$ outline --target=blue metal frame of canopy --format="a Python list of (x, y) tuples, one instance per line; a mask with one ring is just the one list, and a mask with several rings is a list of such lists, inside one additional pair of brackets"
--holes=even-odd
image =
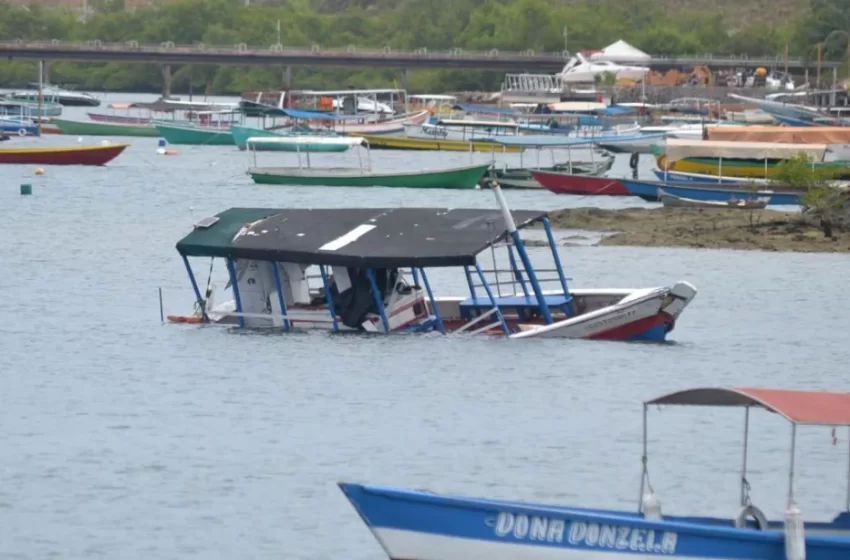
[[(523, 225), (539, 220), (543, 223), (562, 291), (561, 295), (544, 294), (540, 282), (518, 231), (516, 224), (499, 187), (492, 188), (500, 207), (507, 233), (513, 242), (504, 244), (508, 251), (510, 266), (510, 272), (521, 287), (524, 296), (496, 297), (477, 259), (477, 252), (474, 265), (463, 265), (471, 299), (464, 302), (468, 311), (483, 311), (486, 307), (490, 309), (467, 322), (455, 332), (465, 332), (494, 313), (499, 320), (471, 332), (475, 334), (500, 326), (507, 337), (511, 333), (502, 311), (502, 306), (516, 309), (521, 319), (528, 307), (537, 309), (547, 325), (553, 323), (550, 307), (556, 307), (569, 317), (574, 316), (575, 310), (565, 274), (558, 253), (550, 222), (545, 214)], [(414, 266), (409, 267), (415, 284), (421, 275), (433, 315), (430, 320), (411, 329), (417, 333), (435, 329), (446, 335), (446, 330), (424, 266)], [(250, 315), (243, 313), (234, 256), (230, 255), (208, 255), (214, 259), (218, 256), (224, 256), (235, 301), (235, 311), (226, 314), (238, 318), (239, 328), (245, 328), (245, 317)], [(177, 245), (189, 276), (203, 322), (210, 322), (206, 301), (199, 290), (188, 256), (204, 256), (203, 252), (193, 255), (191, 250), (185, 250), (180, 247), (188, 237)], [(390, 333), (390, 328), (383, 297), (378, 288), (374, 270), (379, 267), (374, 266), (364, 267), (370, 286), (375, 305), (378, 310), (385, 333)], [(325, 298), (334, 332), (340, 330), (330, 286), (327, 264), (319, 264)], [(273, 266), (273, 279), (281, 312), (283, 332), (291, 329), (291, 318), (288, 312), (279, 271)], [(479, 305), (472, 276), (473, 268), (486, 294), (485, 303)], [(217, 216), (202, 220), (195, 225), (195, 231), (213, 227), (221, 219)], [(525, 273), (519, 267), (512, 248), (516, 251)], [(498, 283), (498, 271), (495, 267), (494, 255), (494, 271)], [(273, 213), (258, 221), (275, 217)], [(495, 242), (489, 242), (488, 247), (495, 248)], [(266, 260), (276, 265), (278, 260)], [(310, 322), (324, 322), (312, 318)], [(531, 294), (525, 281), (531, 285)], [(272, 315), (262, 314), (263, 319)], [(533, 300), (537, 305), (528, 305)], [(399, 265), (396, 269), (407, 268)]]

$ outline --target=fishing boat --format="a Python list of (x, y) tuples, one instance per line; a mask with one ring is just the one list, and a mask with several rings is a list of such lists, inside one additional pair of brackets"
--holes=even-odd
[(680, 197), (670, 194), (661, 189), (657, 192), (661, 202), (664, 207), (704, 209), (732, 209), (751, 210), (764, 209), (770, 201), (770, 197), (747, 198), (749, 197), (737, 198), (733, 197), (725, 201), (698, 200)]
[(759, 178), (747, 178), (729, 177), (696, 173), (687, 173), (683, 172), (654, 169), (653, 174), (661, 181), (676, 183), (692, 183), (698, 185), (712, 184), (713, 185), (726, 185), (737, 186), (745, 184), (754, 185), (769, 185), (775, 183), (769, 179)]
[(837, 179), (850, 179), (850, 163), (843, 161), (825, 161), (828, 154), (843, 151), (839, 146), (823, 144), (786, 144), (776, 143), (690, 140), (673, 138), (667, 138), (665, 144), (652, 147), (656, 151), (658, 168), (662, 170), (741, 178), (772, 178), (778, 165), (785, 160), (802, 155), (812, 160), (812, 169), (829, 172)]
[[(532, 171), (563, 173), (582, 176), (602, 176), (610, 170), (614, 162), (614, 156), (594, 147), (592, 140), (572, 137), (543, 135), (533, 136), (508, 136), (493, 137), (492, 141), (503, 146), (524, 148), (526, 152), (519, 152), (519, 167), (510, 167), (506, 164), (499, 166), (495, 160), (496, 153), (493, 154), (493, 163), (487, 177), (482, 180), (482, 185), (496, 180), (502, 189), (513, 189), (542, 188), (541, 184), (532, 176)], [(573, 148), (586, 148), (590, 156), (590, 161), (573, 160)], [(548, 152), (551, 158), (551, 165), (545, 167), (541, 163), (542, 152)], [(526, 165), (525, 160), (529, 150), (537, 157), (534, 164)], [(560, 153), (565, 152), (566, 161), (556, 162), (556, 152)]]
[[(338, 486), (391, 560), (468, 560), (475, 557), (491, 560), (607, 560), (642, 560), (662, 557), (695, 560), (842, 560), (850, 557), (850, 488), (844, 508), (832, 521), (806, 522), (797, 503), (796, 468), (798, 426), (831, 428), (834, 442), (835, 427), (850, 427), (850, 393), (757, 388), (694, 388), (660, 396), (643, 403), (643, 442), (641, 483), (636, 512), (439, 494), (428, 491), (344, 482)], [(662, 514), (661, 503), (649, 477), (648, 411), (676, 405), (703, 408), (707, 406), (744, 409), (743, 459), (738, 505), (730, 517), (687, 516)], [(770, 521), (750, 496), (751, 474), (748, 470), (750, 415), (762, 409), (791, 423), (787, 507), (784, 518)], [(846, 466), (833, 459), (832, 467), (846, 471)]]
[(166, 139), (170, 144), (197, 145), (235, 145), (234, 139), (229, 127), (205, 127), (187, 123), (183, 124), (174, 124), (161, 121), (155, 121), (154, 125), (158, 135)]
[(652, 146), (659, 143), (663, 143), (667, 135), (664, 131), (656, 133), (643, 133), (631, 135), (624, 135), (621, 137), (607, 139), (597, 143), (598, 146), (612, 153), (652, 154)]
[(29, 164), (52, 165), (78, 165), (97, 166), (104, 165), (118, 156), (127, 148), (128, 144), (108, 144), (93, 146), (39, 147), (15, 148), (0, 148), (0, 164)]
[[(452, 189), (474, 189), (489, 168), (490, 164), (416, 171), (372, 171), (368, 142), (362, 138), (349, 136), (339, 137), (294, 136), (292, 137), (268, 137), (248, 138), (247, 143), (249, 151), (253, 152), (253, 166), (247, 172), (257, 184), (311, 186), (431, 188)], [(364, 167), (362, 153), (358, 151), (359, 168), (334, 167), (330, 168), (311, 167), (309, 153), (321, 150), (309, 149), (305, 151), (306, 167), (301, 157), (301, 148), (313, 144), (326, 145), (349, 148), (356, 147), (365, 147), (366, 163)], [(256, 151), (254, 147), (262, 144), (283, 144), (293, 147), (298, 154), (298, 167), (257, 167)]]
[[(177, 99), (160, 99), (152, 102), (118, 103), (108, 105), (109, 112), (105, 113), (87, 112), (90, 120), (97, 122), (127, 125), (146, 125), (152, 128), (155, 120), (167, 122), (190, 122), (204, 126), (220, 126), (219, 123), (211, 121), (210, 116), (221, 115), (231, 116), (238, 108), (240, 104), (184, 101)], [(229, 119), (223, 126), (231, 124)]]
[(630, 196), (630, 192), (626, 189), (621, 179), (583, 175), (553, 171), (530, 170), (532, 177), (541, 185), (548, 190), (556, 194), (584, 195)]
[(524, 151), (522, 147), (511, 147), (497, 144), (489, 140), (459, 140), (432, 138), (389, 135), (381, 135), (361, 134), (360, 136), (368, 141), (372, 149), (408, 150), (421, 151), (450, 151), (494, 153), (492, 152), (517, 153)]
[[(278, 209), (234, 208), (197, 222), (193, 230), (177, 244), (196, 297), (195, 314), (167, 317), (173, 323), (201, 323), (257, 329), (312, 329), (361, 332), (429, 332), (501, 335), (513, 339), (541, 337), (663, 341), (688, 303), (696, 296), (696, 289), (685, 281), (659, 288), (570, 290), (548, 218), (543, 211), (510, 211), (498, 185), (491, 188), (500, 209), (396, 208)], [(218, 257), (225, 260), (233, 298), (218, 305), (214, 303), (215, 288), (208, 280), (202, 296), (189, 257), (212, 259), (203, 266), (211, 271)], [(518, 230), (542, 222), (556, 269), (535, 271)], [(464, 268), (470, 296), (435, 298), (426, 268)], [(478, 259), (481, 254), (492, 256), (493, 268), (485, 272)], [(496, 249), (510, 265), (508, 270), (497, 269)], [(557, 288), (543, 291), (545, 282), (552, 282)]]
[(128, 137), (159, 137), (160, 133), (154, 126), (147, 124), (124, 124), (113, 122), (82, 121), (63, 119), (53, 119), (52, 123), (61, 130), (63, 134), (83, 136)]
[(21, 137), (32, 136), (40, 136), (40, 131), (37, 123), (30, 118), (12, 117), (0, 117), (0, 133), (4, 133)]
[(741, 200), (754, 199), (759, 200), (768, 199), (767, 205), (788, 205), (795, 206), (800, 205), (800, 192), (788, 190), (776, 190), (757, 186), (751, 189), (723, 185), (719, 186), (674, 184), (663, 182), (640, 181), (625, 179), (621, 179), (622, 183), (630, 195), (637, 196), (647, 201), (654, 202), (661, 201), (661, 194), (664, 193), (685, 199), (694, 200), (703, 202), (712, 201), (725, 203), (731, 200)]

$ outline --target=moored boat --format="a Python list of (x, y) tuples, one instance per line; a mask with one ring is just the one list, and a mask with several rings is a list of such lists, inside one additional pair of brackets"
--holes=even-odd
[[(832, 428), (834, 445), (836, 427), (850, 427), (850, 394), (842, 392), (810, 391), (760, 388), (693, 388), (660, 396), (643, 402), (643, 444), (641, 481), (636, 512), (453, 495), (442, 495), (427, 491), (347, 482), (339, 483), (341, 490), (391, 560), (468, 560), (475, 557), (491, 560), (646, 560), (659, 557), (716, 560), (841, 560), (850, 557), (850, 488), (844, 510), (830, 521), (805, 522), (798, 501), (796, 457), (798, 427)], [(729, 517), (663, 514), (660, 500), (649, 478), (648, 410), (670, 406), (744, 408), (743, 462), (737, 506)], [(788, 487), (782, 490), (787, 506), (783, 519), (769, 520), (749, 495), (753, 473), (748, 472), (750, 415), (762, 409), (791, 423)], [(834, 472), (848, 470), (842, 454), (820, 452), (819, 457), (828, 456)]]
[(654, 202), (661, 201), (661, 194), (664, 193), (685, 199), (700, 201), (728, 202), (730, 200), (768, 199), (767, 205), (788, 205), (795, 206), (800, 204), (801, 192), (787, 190), (775, 191), (768, 188), (756, 187), (752, 189), (728, 186), (692, 185), (677, 185), (663, 182), (641, 181), (622, 179), (622, 183), (630, 195), (637, 196), (647, 201)]
[(161, 137), (165, 138), (170, 144), (181, 145), (234, 145), (234, 139), (229, 127), (227, 128), (202, 127), (189, 124), (172, 124), (160, 121), (155, 121), (155, 129)]
[(770, 197), (759, 197), (755, 198), (743, 197), (732, 197), (725, 201), (699, 200), (681, 197), (666, 193), (663, 189), (659, 189), (658, 194), (660, 201), (664, 207), (706, 209), (730, 209), (751, 210), (764, 209), (770, 200)]
[(127, 148), (128, 144), (108, 144), (106, 145), (84, 146), (48, 147), (6, 148), (0, 148), (0, 164), (30, 164), (53, 165), (80, 165), (97, 166), (104, 165), (118, 156)]
[(333, 132), (318, 131), (307, 128), (292, 129), (284, 129), (286, 132), (280, 132), (252, 127), (232, 125), (230, 129), (234, 142), (239, 149), (245, 151), (249, 138), (278, 138), (289, 139), (289, 141), (283, 140), (276, 142), (255, 142), (251, 149), (259, 151), (313, 152), (330, 153), (347, 151), (351, 145), (343, 143), (299, 143), (294, 139), (306, 137), (339, 137)]
[(139, 124), (123, 124), (111, 122), (85, 121), (80, 121), (64, 119), (53, 119), (52, 123), (61, 130), (63, 134), (83, 136), (150, 137), (159, 137), (159, 132), (153, 125)]
[[(90, 94), (61, 88), (56, 86), (46, 85), (41, 85), (41, 96), (42, 100), (58, 104), (62, 106), (92, 107), (100, 105), (101, 101)], [(29, 91), (16, 91), (5, 96), (9, 99), (38, 102), (39, 98), (39, 84), (35, 83), (30, 85), (36, 89)]]
[[(488, 164), (428, 170), (408, 171), (376, 171), (371, 169), (371, 162), (368, 156), (368, 144), (363, 138), (350, 136), (340, 137), (314, 137), (295, 136), (272, 138), (268, 137), (250, 138), (246, 141), (250, 150), (254, 151), (254, 147), (263, 144), (282, 144), (293, 148), (299, 155), (299, 164), (302, 146), (321, 145), (349, 148), (362, 146), (366, 148), (367, 164), (356, 168), (335, 167), (331, 168), (311, 168), (309, 158), (306, 166), (290, 167), (257, 167), (254, 153), (254, 166), (247, 172), (257, 184), (265, 184), (303, 186), (378, 187), (464, 189), (474, 189), (491, 166)], [(307, 158), (311, 152), (320, 150), (307, 149)]]
[(388, 135), (361, 134), (360, 136), (368, 141), (372, 149), (406, 150), (423, 151), (451, 151), (497, 153), (501, 152), (512, 153), (518, 153), (523, 151), (524, 147), (505, 146), (486, 140), (457, 140)]
[[(510, 211), (497, 184), (493, 188), (500, 210), (427, 208), (258, 209), (234, 208), (198, 222), (192, 232), (177, 244), (196, 296), (196, 311), (193, 315), (169, 316), (171, 322), (216, 324), (249, 328), (345, 330), (367, 332), (421, 332), (499, 334), (512, 339), (540, 337), (662, 341), (673, 328), (678, 317), (697, 293), (687, 281), (660, 288), (571, 290), (561, 264), (555, 239), (545, 211)], [(208, 283), (202, 296), (189, 257), (225, 258), (233, 299), (216, 306), (213, 301), (215, 287)], [(533, 266), (518, 230), (542, 221), (556, 268), (548, 279), (540, 276)], [(435, 298), (425, 270), (437, 267), (464, 268), (470, 296)], [(490, 253), (500, 293), (496, 296), (477, 258)], [(496, 270), (495, 249), (507, 251), (510, 270)], [(542, 282), (553, 282), (559, 288), (543, 291)]]
[(623, 184), (622, 180), (618, 178), (600, 177), (550, 171), (530, 170), (532, 177), (546, 189), (556, 194), (586, 195), (630, 196), (629, 192)]

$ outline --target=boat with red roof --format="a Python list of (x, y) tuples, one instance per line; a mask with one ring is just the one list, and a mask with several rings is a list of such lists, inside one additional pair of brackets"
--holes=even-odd
[[(697, 388), (674, 392), (646, 401), (643, 406), (642, 476), (637, 512), (531, 503), (499, 499), (439, 495), (428, 491), (352, 483), (338, 484), (391, 560), (466, 560), (473, 557), (494, 560), (646, 560), (660, 557), (690, 559), (739, 560), (845, 560), (850, 557), (850, 472), (844, 510), (829, 522), (804, 522), (797, 500), (795, 463), (798, 426), (818, 426), (832, 429), (831, 445), (836, 444), (835, 427), (850, 427), (850, 393), (758, 388)], [(668, 405), (735, 407), (744, 410), (743, 458), (737, 512), (728, 518), (662, 515), (660, 502), (649, 480), (647, 424), (648, 409)], [(771, 520), (751, 500), (748, 467), (749, 418), (752, 411), (762, 409), (780, 416), (791, 423), (787, 508), (783, 519)], [(831, 455), (831, 466), (846, 472), (845, 453)]]

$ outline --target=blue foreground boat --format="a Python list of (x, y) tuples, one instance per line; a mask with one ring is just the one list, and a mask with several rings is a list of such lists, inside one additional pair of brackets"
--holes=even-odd
[(723, 186), (713, 187), (705, 184), (692, 186), (662, 182), (638, 181), (621, 179), (622, 184), (633, 195), (651, 202), (660, 201), (661, 192), (677, 197), (700, 201), (728, 202), (730, 200), (760, 199), (769, 198), (768, 205), (800, 205), (800, 192), (777, 192), (765, 189), (753, 190)]
[(702, 174), (671, 171), (666, 171), (654, 168), (653, 172), (660, 181), (674, 183), (691, 183), (695, 185), (722, 185), (739, 186), (750, 183), (752, 184), (765, 185), (769, 184), (767, 179), (746, 179)]
[[(850, 556), (850, 488), (845, 509), (832, 522), (805, 522), (796, 504), (794, 463), (797, 425), (850, 426), (850, 393), (840, 393), (740, 388), (736, 389), (702, 388), (671, 393), (644, 403), (643, 470), (638, 511), (628, 512), (537, 504), (484, 498), (443, 496), (424, 491), (348, 483), (338, 484), (391, 560), (643, 560), (660, 557), (694, 559), (751, 560), (847, 560)], [(649, 482), (646, 419), (650, 405), (732, 406), (746, 409), (739, 510), (734, 518), (663, 516), (658, 498)], [(771, 521), (750, 501), (747, 464), (750, 409), (760, 408), (781, 415), (792, 424), (788, 507), (784, 520)], [(847, 469), (843, 457), (835, 467)]]

